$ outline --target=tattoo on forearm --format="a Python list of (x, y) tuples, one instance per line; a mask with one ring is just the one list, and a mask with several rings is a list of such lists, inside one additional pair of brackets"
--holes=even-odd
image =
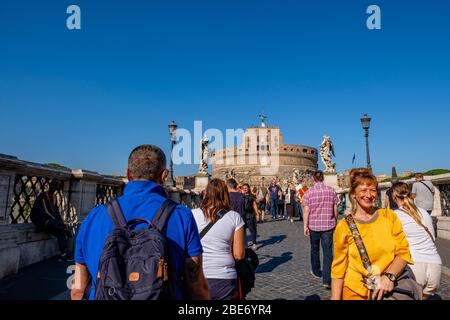
[(198, 282), (200, 271), (199, 266), (193, 261), (191, 260), (187, 262), (186, 270), (187, 268), (187, 277), (189, 282), (193, 283)]

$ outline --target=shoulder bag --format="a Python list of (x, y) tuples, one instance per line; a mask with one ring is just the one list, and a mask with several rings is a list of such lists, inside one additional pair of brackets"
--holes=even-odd
[[(435, 243), (435, 239), (428, 228), (429, 227), (427, 227), (421, 222), (419, 222), (419, 224), (422, 228), (426, 229), (425, 230), (428, 234), (434, 243)], [(409, 217), (409, 213), (405, 210), (402, 208), (397, 209), (400, 210), (407, 214)]]

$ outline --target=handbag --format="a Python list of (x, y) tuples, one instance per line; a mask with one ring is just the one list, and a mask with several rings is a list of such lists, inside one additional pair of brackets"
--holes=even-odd
[[(394, 290), (390, 293), (385, 295), (383, 299), (386, 300), (422, 300), (423, 296), (422, 288), (415, 280), (413, 274), (407, 266), (394, 284)], [(377, 281), (378, 275), (372, 273), (372, 265), (359, 231), (352, 215), (347, 215), (346, 220), (349, 227), (364, 266), (368, 272), (368, 276), (364, 278), (364, 281), (368, 287), (370, 292), (370, 300), (372, 300), (372, 294), (373, 290), (377, 289)]]

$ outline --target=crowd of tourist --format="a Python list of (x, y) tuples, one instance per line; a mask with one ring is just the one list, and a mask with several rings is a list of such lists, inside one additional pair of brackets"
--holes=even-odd
[[(133, 150), (129, 156), (127, 172), (128, 183), (122, 196), (105, 205), (95, 207), (83, 221), (76, 238), (75, 255), (76, 269), (71, 293), (72, 299), (195, 299), (232, 300), (243, 299), (253, 286), (258, 262), (257, 252), (258, 226), (264, 223), (269, 216), (276, 221), (285, 220), (293, 223), (296, 216), (303, 221), (303, 234), (310, 239), (311, 276), (322, 280), (323, 288), (330, 289), (332, 300), (417, 300), (434, 298), (440, 284), (442, 262), (435, 244), (436, 234), (431, 215), (433, 208), (434, 186), (419, 173), (413, 186), (394, 180), (383, 209), (378, 207), (378, 181), (369, 169), (353, 169), (350, 173), (350, 187), (347, 195), (337, 195), (334, 189), (324, 183), (324, 173), (319, 170), (313, 174), (313, 185), (288, 183), (284, 189), (276, 178), (267, 186), (252, 186), (243, 181), (212, 179), (202, 194), (200, 207), (193, 210), (168, 200), (163, 185), (168, 176), (165, 155), (161, 149), (152, 145), (142, 145)], [(32, 221), (41, 228), (57, 237), (63, 259), (67, 260), (67, 231), (55, 204), (54, 193), (60, 186), (56, 179), (47, 191), (39, 196), (31, 213)], [(250, 242), (246, 242), (248, 229)]]

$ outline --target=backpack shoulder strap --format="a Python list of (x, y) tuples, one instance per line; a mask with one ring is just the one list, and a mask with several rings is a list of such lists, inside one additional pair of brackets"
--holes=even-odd
[(123, 228), (126, 226), (127, 222), (119, 203), (117, 199), (113, 199), (113, 200), (106, 204), (105, 206), (110, 217), (113, 223), (116, 228)]
[(430, 192), (431, 193), (434, 195), (434, 191), (425, 183), (422, 181), (419, 182), (424, 185)]
[(202, 239), (219, 220), (223, 218), (228, 211), (224, 210), (221, 210), (217, 215), (217, 219), (215, 222), (211, 222), (204, 228), (200, 234), (200, 239)]
[(178, 204), (170, 199), (166, 199), (161, 206), (159, 210), (153, 219), (152, 222), (161, 233), (163, 230), (169, 218)]
[[(434, 237), (430, 231), (428, 227), (427, 227), (420, 221), (416, 221), (421, 227), (425, 229), (425, 230), (428, 234), (433, 242), (435, 243), (436, 241)], [(412, 218), (412, 217), (407, 211), (402, 208), (399, 208), (399, 210), (405, 213)], [(413, 220), (415, 221), (414, 217)]]

